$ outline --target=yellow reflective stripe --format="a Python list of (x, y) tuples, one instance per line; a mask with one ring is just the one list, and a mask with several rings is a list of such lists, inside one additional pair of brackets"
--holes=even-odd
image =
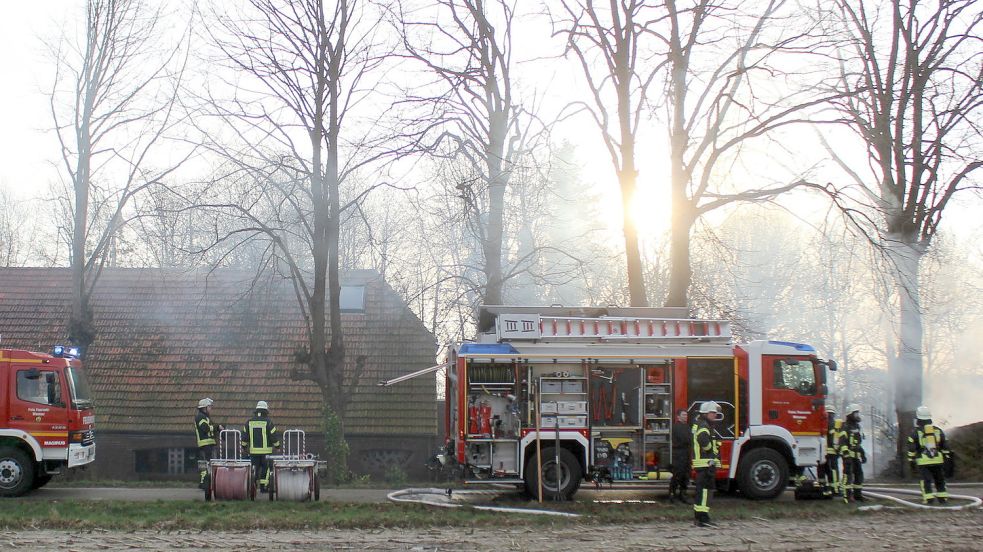
[(43, 364), (45, 360), (41, 359), (23, 359), (19, 358), (7, 357), (0, 355), (0, 362), (15, 362), (19, 364)]
[[(250, 445), (248, 450), (252, 454), (268, 454), (272, 453), (272, 447), (268, 441), (267, 434), (267, 430), (268, 422), (264, 420), (252, 420), (248, 422), (249, 440)], [(261, 443), (254, 443), (253, 438), (257, 429), (260, 429)]]
[(694, 503), (694, 512), (707, 513), (709, 512), (708, 501), (709, 489), (703, 489), (699, 501)]
[[(196, 438), (197, 446), (200, 447), (210, 445), (215, 445), (216, 441), (214, 437), (214, 427), (211, 423), (209, 418), (202, 418), (196, 422)], [(203, 424), (206, 429), (204, 438), (200, 437), (202, 433), (200, 429)]]
[(67, 439), (68, 435), (68, 431), (64, 432), (29, 432), (29, 434), (35, 437), (61, 437)]

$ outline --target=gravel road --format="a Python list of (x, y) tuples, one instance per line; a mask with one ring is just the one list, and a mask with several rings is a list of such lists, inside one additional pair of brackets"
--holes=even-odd
[(220, 549), (244, 551), (255, 550), (463, 551), (546, 550), (669, 550), (692, 549), (731, 550), (860, 550), (864, 552), (879, 550), (980, 550), (983, 546), (983, 511), (937, 512), (920, 513), (874, 512), (838, 519), (832, 528), (816, 522), (797, 520), (759, 520), (722, 522), (718, 529), (700, 529), (687, 524), (666, 522), (634, 525), (567, 526), (562, 528), (457, 528), (349, 530), (262, 532), (165, 532), (141, 531), (121, 533), (105, 531), (70, 532), (45, 530), (23, 531), (0, 531), (0, 545), (9, 550), (58, 550), (63, 551)]

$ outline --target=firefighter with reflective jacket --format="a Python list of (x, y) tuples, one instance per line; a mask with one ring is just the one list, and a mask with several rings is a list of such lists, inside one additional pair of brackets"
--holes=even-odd
[(862, 493), (863, 487), (863, 473), (862, 464), (866, 463), (866, 454), (862, 445), (863, 437), (861, 425), (860, 405), (854, 404), (847, 407), (847, 415), (838, 442), (839, 453), (843, 463), (843, 474), (842, 485), (844, 502), (865, 501)]
[(245, 440), (243, 444), (249, 454), (253, 468), (253, 477), (262, 492), (266, 492), (269, 479), (270, 471), (267, 461), (268, 455), (272, 454), (275, 448), (280, 447), (280, 439), (277, 428), (269, 416), (269, 408), (266, 401), (258, 401), (252, 418), (248, 420), (244, 428)]
[(836, 412), (835, 407), (831, 405), (826, 405), (827, 421), (826, 450), (825, 464), (822, 469), (823, 475), (826, 483), (822, 494), (826, 497), (840, 494), (840, 483), (839, 462), (838, 445), (840, 436), (843, 432), (842, 427), (843, 423), (842, 420), (836, 418)]
[(709, 513), (709, 498), (711, 489), (715, 488), (716, 469), (719, 464), (719, 442), (715, 435), (714, 427), (722, 418), (722, 409), (715, 401), (706, 401), (701, 404), (697, 421), (692, 427), (692, 465), (696, 473), (695, 482), (694, 508), (695, 524), (701, 527), (714, 527), (710, 520)]
[[(212, 399), (207, 397), (199, 400), (197, 411), (195, 418), (195, 429), (199, 460), (208, 461), (214, 458), (216, 443), (216, 427), (211, 421), (210, 417), (211, 407), (214, 403)], [(199, 487), (203, 489), (208, 485), (207, 481), (208, 473), (206, 469), (200, 471), (200, 476)], [(221, 430), (222, 426), (217, 426)]]
[[(932, 423), (929, 407), (921, 406), (916, 409), (916, 425), (912, 434), (908, 438), (908, 459), (912, 466), (913, 472), (917, 469), (921, 477), (921, 484), (922, 502), (927, 505), (938, 499), (939, 504), (946, 504), (949, 496), (946, 489), (944, 466), (946, 458), (951, 454), (947, 447), (944, 432), (937, 426)], [(933, 481), (935, 486), (935, 492), (933, 492)]]

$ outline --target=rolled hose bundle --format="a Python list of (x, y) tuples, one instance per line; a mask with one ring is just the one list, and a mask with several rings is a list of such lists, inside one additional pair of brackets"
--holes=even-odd
[(223, 467), (215, 468), (213, 475), (214, 481), (214, 495), (216, 500), (247, 500), (249, 497), (249, 480), (252, 472), (248, 466), (238, 467)]

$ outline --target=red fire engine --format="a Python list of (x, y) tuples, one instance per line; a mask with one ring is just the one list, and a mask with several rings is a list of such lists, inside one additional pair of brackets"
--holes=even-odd
[(75, 348), (55, 347), (52, 355), (11, 349), (0, 349), (0, 454), (0, 496), (18, 496), (46, 484), (55, 474), (92, 463), (95, 458), (94, 427), (94, 415), (89, 387)]
[(724, 421), (717, 428), (722, 443), (718, 485), (739, 489), (748, 498), (773, 498), (784, 491), (792, 475), (816, 466), (824, 457), (826, 369), (836, 370), (836, 362), (819, 359), (813, 346), (779, 341), (757, 341), (735, 346), (728, 322), (687, 319), (685, 309), (520, 307), (482, 307), (496, 317), (495, 329), (453, 349), (447, 362), (445, 422), (449, 441), (448, 450), (463, 468), (468, 482), (520, 484), (535, 496), (542, 485), (543, 496), (569, 498), (583, 481), (630, 485), (647, 485), (667, 477), (672, 458), (670, 436), (675, 410), (687, 408), (693, 421), (702, 402), (712, 400), (723, 406)]

